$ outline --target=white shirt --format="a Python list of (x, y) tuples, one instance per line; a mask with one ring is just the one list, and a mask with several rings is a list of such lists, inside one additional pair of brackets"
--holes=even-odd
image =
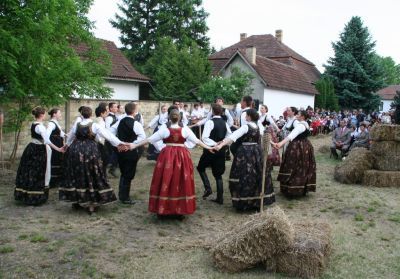
[[(134, 122), (133, 129), (134, 133), (137, 135), (137, 139), (132, 143), (137, 143), (147, 138), (143, 127), (141, 123), (135, 120)], [(114, 135), (118, 134), (117, 133), (119, 124), (122, 119), (120, 120), (118, 120), (115, 124), (110, 127), (109, 131)], [(135, 117), (131, 116), (127, 115), (126, 117), (134, 118)]]
[[(166, 145), (165, 143), (159, 144), (155, 144), (170, 136), (170, 132), (166, 125), (162, 125), (158, 131), (148, 138), (149, 142), (154, 145), (159, 151), (163, 149)], [(193, 148), (196, 144), (200, 142), (200, 141), (195, 135), (191, 129), (186, 126), (184, 126), (181, 131), (181, 135), (186, 139), (186, 142), (184, 143), (187, 148)], [(175, 129), (181, 127), (177, 124), (174, 124), (170, 127)]]
[(115, 116), (115, 114), (111, 112), (110, 112), (108, 116), (105, 119), (105, 125), (107, 129), (110, 129), (110, 127), (113, 121), (113, 117), (111, 116)]
[(202, 119), (204, 116), (204, 111), (199, 109), (193, 109), (191, 115), (192, 118)]
[[(214, 129), (214, 123), (212, 120), (208, 120), (205, 124), (204, 129), (202, 136), (202, 141), (207, 145), (212, 147), (217, 145), (217, 143), (213, 140), (209, 138), (210, 136), (211, 131)], [(225, 138), (232, 134), (232, 133), (228, 124), (226, 123), (225, 123), (227, 130), (225, 137)], [(213, 116), (213, 118), (221, 118), (221, 116)]]
[(239, 122), (240, 126), (243, 126), (249, 123), (246, 119), (246, 111), (250, 109), (250, 107), (247, 107), (241, 111), (241, 113), (240, 124)]
[(61, 127), (56, 119), (51, 119), (48, 123), (47, 128), (47, 132), (50, 136), (53, 130), (55, 130), (56, 126), (60, 129), (61, 133), (60, 131), (60, 135), (63, 139), (65, 137), (65, 133), (62, 131)]
[(245, 125), (243, 125), (238, 129), (229, 135), (230, 136), (226, 137), (234, 142), (238, 139), (244, 135), (248, 132), (249, 128), (247, 124), (248, 124), (253, 128), (255, 128), (258, 126), (260, 133), (260, 135), (262, 131), (260, 126), (254, 122), (246, 122), (248, 123)]
[(125, 113), (121, 114), (120, 113), (117, 117), (117, 120), (120, 120), (124, 118), (124, 116), (125, 118), (127, 114)]
[(167, 123), (168, 121), (168, 112), (166, 112), (155, 116), (150, 122), (147, 127), (154, 129), (157, 127), (161, 128), (160, 127), (160, 126)]
[(278, 130), (279, 129), (275, 121), (267, 114), (261, 115), (260, 113), (260, 118), (258, 122), (262, 125), (262, 122), (266, 119), (270, 122), (270, 126), (271, 124), (275, 130)]
[(45, 144), (49, 144), (51, 143), (50, 139), (50, 135), (47, 131), (43, 123), (39, 122), (34, 122), (34, 124), (37, 124), (34, 130), (37, 134), (41, 135)]
[[(228, 109), (225, 109), (224, 112), (227, 118), (227, 123), (229, 127), (233, 126), (234, 122), (234, 121)], [(206, 115), (208, 116), (195, 124), (196, 126), (200, 126), (204, 124), (209, 120), (212, 119), (212, 113), (211, 111)]]
[(306, 129), (309, 129), (309, 126), (307, 122), (305, 121), (296, 121), (294, 125), (294, 128), (287, 137), (288, 137), (290, 141), (292, 141), (300, 134), (306, 131)]
[[(122, 143), (122, 142), (107, 130), (100, 125), (96, 123), (93, 123), (91, 127), (92, 132), (96, 135), (98, 134), (102, 137), (109, 141), (113, 146), (116, 146)], [(78, 123), (71, 128), (71, 133), (68, 138), (67, 143), (68, 147), (72, 143), (76, 136), (77, 125)], [(92, 122), (93, 122), (92, 119), (84, 119), (79, 123), (82, 125), (87, 125)]]
[[(106, 128), (104, 119), (101, 117), (97, 117), (93, 122), (98, 124), (98, 125), (104, 129), (108, 132), (109, 132)], [(105, 143), (105, 138), (100, 135), (100, 133), (98, 133), (97, 135), (96, 133), (96, 138), (95, 138), (97, 142), (101, 143), (103, 146)]]

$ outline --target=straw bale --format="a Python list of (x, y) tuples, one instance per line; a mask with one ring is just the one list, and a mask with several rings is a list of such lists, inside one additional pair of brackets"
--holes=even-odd
[(361, 183), (365, 171), (371, 169), (372, 169), (373, 161), (374, 158), (371, 152), (365, 148), (353, 148), (347, 158), (336, 166), (334, 172), (334, 177), (336, 181), (346, 184)]
[(363, 184), (370, 186), (379, 187), (400, 187), (400, 172), (398, 171), (385, 171), (371, 170), (367, 170), (364, 175)]
[(400, 141), (400, 125), (377, 124), (372, 127), (370, 132), (370, 136), (373, 141)]
[(400, 171), (400, 155), (388, 155), (384, 156), (375, 156), (373, 163), (373, 168), (377, 170), (386, 171)]
[(279, 207), (275, 206), (266, 210), (262, 213), (252, 215), (249, 220), (239, 225), (238, 227), (228, 231), (218, 238), (211, 250), (212, 257), (216, 265), (220, 270), (228, 272), (238, 272), (252, 267), (280, 253), (293, 244), (294, 236), (293, 228), (286, 215)]
[(394, 141), (373, 141), (370, 147), (371, 152), (376, 156), (389, 156), (396, 155), (400, 156), (400, 142)]
[(287, 250), (276, 257), (268, 260), (264, 263), (268, 271), (275, 271), (289, 276), (305, 278), (310, 278), (319, 277), (327, 267), (332, 250), (332, 246), (331, 227), (325, 223), (319, 223), (303, 222), (294, 224), (295, 236), (294, 244)]

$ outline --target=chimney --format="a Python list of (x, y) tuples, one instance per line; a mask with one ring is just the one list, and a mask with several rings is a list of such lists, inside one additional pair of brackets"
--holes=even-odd
[(247, 38), (247, 33), (240, 33), (240, 41), (241, 41)]
[(246, 57), (250, 63), (256, 65), (256, 47), (252, 46), (247, 46), (245, 51)]
[(278, 42), (282, 43), (282, 39), (283, 33), (282, 35), (283, 31), (280, 29), (275, 31), (275, 36), (278, 41)]

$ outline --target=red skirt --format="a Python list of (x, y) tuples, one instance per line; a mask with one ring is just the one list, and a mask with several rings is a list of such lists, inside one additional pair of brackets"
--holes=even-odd
[(184, 215), (193, 214), (196, 208), (195, 191), (193, 169), (193, 165), (190, 154), (186, 147), (176, 146), (166, 146), (160, 153), (155, 167), (151, 184), (149, 202), (149, 211), (155, 213), (162, 215)]

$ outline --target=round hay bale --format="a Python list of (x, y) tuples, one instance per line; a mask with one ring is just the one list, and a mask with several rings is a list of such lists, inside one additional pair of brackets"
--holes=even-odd
[(325, 223), (312, 223), (306, 222), (304, 223), (298, 223), (294, 224), (295, 237), (293, 245), (289, 249), (275, 257), (264, 263), (268, 271), (280, 272), (293, 277), (310, 278), (319, 277), (327, 267), (332, 250), (332, 246), (331, 227)]
[(330, 153), (330, 147), (327, 145), (323, 145), (319, 147), (318, 152), (323, 153)]
[(355, 148), (351, 150), (351, 151), (345, 161), (343, 161), (336, 166), (334, 172), (334, 179), (339, 182), (346, 184), (361, 183), (365, 171), (371, 169), (372, 169), (373, 162), (374, 158), (371, 152), (365, 148)]
[(228, 231), (216, 240), (214, 246), (211, 250), (212, 257), (216, 265), (220, 270), (228, 272), (238, 272), (250, 268), (283, 251), (293, 244), (294, 238), (293, 228), (286, 215), (280, 208), (276, 206), (268, 209), (262, 213), (251, 215), (249, 220), (241, 224), (237, 228)]
[(370, 136), (373, 141), (400, 141), (400, 125), (379, 124), (377, 124), (372, 127), (370, 131)]
[(371, 170), (367, 170), (364, 175), (363, 182), (363, 184), (370, 186), (379, 187), (400, 187), (400, 172), (398, 171), (387, 171)]

